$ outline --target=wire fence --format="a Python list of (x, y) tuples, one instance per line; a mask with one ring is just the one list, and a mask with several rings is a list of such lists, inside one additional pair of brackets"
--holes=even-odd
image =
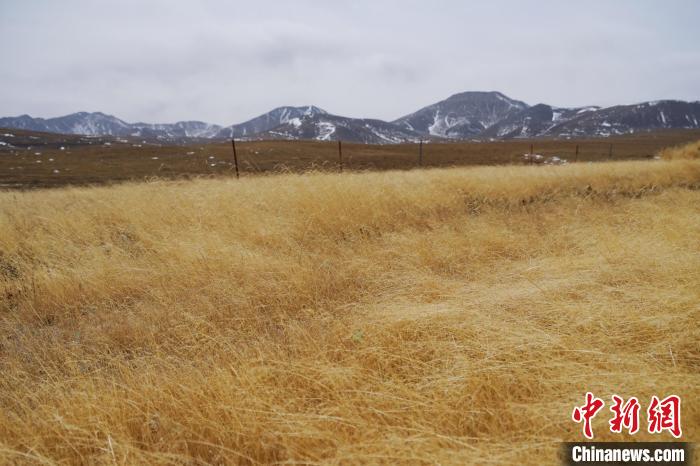
[(340, 172), (347, 171), (378, 170), (477, 165), (496, 165), (511, 164), (534, 165), (560, 165), (574, 163), (612, 160), (653, 159), (655, 155), (664, 145), (650, 141), (621, 138), (617, 141), (597, 140), (576, 141), (564, 140), (469, 142), (446, 142), (421, 141), (414, 143), (372, 145), (342, 141), (232, 141), (232, 168), (238, 177), (242, 173), (276, 171), (335, 170)]

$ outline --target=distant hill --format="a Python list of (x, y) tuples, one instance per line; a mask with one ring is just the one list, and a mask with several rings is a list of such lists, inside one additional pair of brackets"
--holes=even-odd
[(155, 139), (192, 138), (210, 138), (221, 130), (220, 126), (197, 121), (185, 121), (169, 124), (128, 123), (114, 116), (98, 112), (79, 112), (64, 116), (48, 119), (31, 117), (27, 114), (16, 117), (0, 118), (0, 127), (66, 134), (76, 134), (90, 136), (131, 136)]
[(528, 107), (526, 103), (511, 99), (499, 92), (463, 92), (452, 96), (444, 100), (421, 109), (411, 114), (398, 119), (393, 123), (415, 132), (425, 135), (454, 138), (468, 138), (478, 136), (486, 129), (504, 119)]
[(296, 107), (285, 106), (276, 108), (255, 118), (239, 124), (235, 124), (222, 129), (216, 133), (215, 137), (222, 138), (229, 138), (253, 137), (259, 133), (263, 133), (279, 126), (287, 124), (294, 124), (302, 118), (328, 114), (325, 110), (319, 108), (314, 106)]
[(342, 140), (352, 142), (375, 144), (410, 142), (418, 142), (422, 136), (416, 132), (408, 130), (397, 125), (380, 120), (372, 119), (360, 119), (350, 118), (324, 113), (316, 113), (293, 119), (258, 136), (270, 139), (289, 139)]
[(462, 92), (391, 122), (374, 119), (352, 118), (335, 115), (313, 105), (297, 107), (287, 106), (279, 107), (247, 121), (225, 127), (199, 121), (183, 121), (170, 124), (128, 123), (114, 116), (98, 112), (81, 112), (49, 119), (35, 118), (28, 115), (0, 118), (0, 127), (55, 133), (100, 136), (135, 137), (152, 140), (168, 140), (193, 138), (220, 139), (240, 138), (249, 139), (286, 139), (343, 140), (367, 143), (397, 143), (429, 138), (436, 139), (506, 139), (524, 137), (602, 137), (663, 129), (700, 128), (700, 102), (666, 100), (601, 108), (596, 106), (565, 108), (542, 104), (532, 106), (496, 91), (486, 92)]

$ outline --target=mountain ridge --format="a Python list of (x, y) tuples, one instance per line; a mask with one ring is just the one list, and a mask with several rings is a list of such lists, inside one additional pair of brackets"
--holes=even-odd
[(313, 105), (297, 106), (281, 106), (243, 122), (225, 126), (194, 120), (189, 120), (163, 124), (141, 122), (129, 123), (107, 113), (82, 111), (54, 118), (31, 117), (27, 114), (11, 117), (0, 118), (0, 127), (78, 135), (129, 137), (162, 140), (185, 139), (286, 139), (345, 140), (353, 142), (384, 144), (416, 141), (422, 139), (462, 140), (467, 139), (509, 139), (523, 137), (601, 137), (662, 129), (700, 128), (700, 101), (661, 100), (606, 107), (559, 107), (541, 103), (533, 105), (509, 97), (498, 91), (466, 91), (461, 92), (392, 121), (346, 117), (333, 114)]

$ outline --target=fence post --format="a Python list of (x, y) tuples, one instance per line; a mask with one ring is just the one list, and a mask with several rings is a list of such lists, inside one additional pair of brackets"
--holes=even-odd
[(575, 162), (578, 162), (579, 154), (579, 146), (580, 145), (576, 144), (575, 155)]
[(419, 166), (423, 167), (422, 166), (423, 156), (423, 142), (421, 139), (419, 142)]
[(234, 158), (235, 170), (236, 174), (236, 178), (239, 179), (239, 170), (235, 143), (235, 139), (232, 135), (232, 141), (231, 139)]
[(339, 169), (342, 174), (343, 168), (342, 149), (342, 144), (341, 140), (338, 140), (338, 144), (339, 164)]
[(529, 164), (532, 165), (533, 163), (533, 156), (534, 148), (533, 150), (533, 145), (531, 142), (530, 147), (530, 157)]
[(613, 146), (612, 142), (609, 146), (609, 150), (608, 157), (609, 160), (612, 159), (613, 150)]

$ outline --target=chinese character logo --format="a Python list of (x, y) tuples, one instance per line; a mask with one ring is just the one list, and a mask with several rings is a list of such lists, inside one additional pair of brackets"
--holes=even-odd
[(575, 407), (572, 413), (572, 419), (577, 423), (583, 422), (583, 433), (588, 439), (592, 439), (593, 435), (591, 421), (604, 405), (603, 400), (594, 396), (591, 392), (587, 392), (586, 397), (586, 401), (584, 405)]
[(647, 411), (648, 417), (648, 431), (651, 433), (660, 433), (665, 430), (669, 431), (675, 438), (679, 438), (682, 434), (680, 422), (680, 413), (681, 401), (679, 397), (675, 395), (671, 395), (661, 400), (656, 396), (652, 396), (650, 405)]
[[(671, 395), (661, 400), (656, 396), (652, 396), (647, 411), (647, 431), (651, 434), (657, 434), (667, 431), (676, 438), (680, 438), (682, 434), (681, 423), (681, 398), (676, 395)], [(626, 401), (618, 395), (612, 395), (612, 404), (610, 408), (613, 417), (608, 422), (611, 433), (622, 433), (624, 429), (632, 436), (640, 430), (640, 413), (641, 407), (638, 398), (632, 396)], [(572, 420), (577, 423), (583, 423), (582, 430), (585, 437), (593, 440), (592, 420), (605, 405), (603, 400), (594, 396), (592, 392), (587, 392), (585, 398), (585, 404), (575, 407), (572, 413)]]
[(621, 433), (623, 428), (627, 429), (630, 434), (635, 434), (639, 429), (639, 413), (640, 407), (638, 399), (636, 397), (632, 397), (623, 404), (623, 399), (616, 395), (612, 395), (613, 404), (610, 409), (613, 413), (613, 417), (609, 422), (611, 432), (616, 433)]

